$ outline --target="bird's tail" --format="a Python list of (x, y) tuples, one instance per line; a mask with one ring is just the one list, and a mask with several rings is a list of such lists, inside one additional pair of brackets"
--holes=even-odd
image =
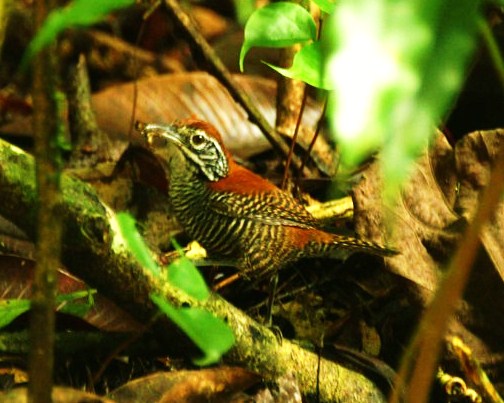
[(309, 255), (316, 256), (326, 257), (346, 255), (350, 253), (360, 252), (385, 257), (389, 257), (397, 255), (399, 252), (396, 250), (373, 242), (338, 234), (331, 234), (322, 242), (309, 242), (306, 246), (306, 251)]

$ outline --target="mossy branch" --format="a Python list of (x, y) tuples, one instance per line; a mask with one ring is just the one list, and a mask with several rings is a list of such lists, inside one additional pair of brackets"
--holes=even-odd
[[(280, 343), (270, 330), (259, 324), (216, 294), (203, 303), (191, 299), (169, 284), (156, 278), (136, 262), (120, 237), (114, 212), (101, 202), (92, 187), (68, 176), (62, 175), (62, 201), (58, 208), (64, 223), (63, 263), (74, 274), (125, 309), (140, 321), (144, 323), (158, 313), (148, 297), (150, 293), (162, 294), (168, 301), (176, 306), (187, 304), (204, 308), (228, 322), (236, 337), (236, 344), (225, 359), (228, 363), (241, 365), (260, 374), (266, 379), (272, 379), (293, 370), (303, 393), (312, 396), (316, 394), (319, 358), (316, 354), (306, 350), (287, 340)], [(0, 200), (0, 214), (8, 217), (31, 236), (35, 233), (35, 217), (36, 203), (34, 163), (32, 157), (0, 139), (0, 186), (2, 193)], [(320, 370), (319, 383), (321, 401), (332, 402), (376, 402), (385, 401), (383, 394), (373, 383), (361, 374), (324, 359), (320, 359)], [(189, 346), (186, 339), (169, 324), (167, 319), (160, 319), (159, 336), (165, 339), (167, 353), (180, 352), (182, 343), (184, 347)]]

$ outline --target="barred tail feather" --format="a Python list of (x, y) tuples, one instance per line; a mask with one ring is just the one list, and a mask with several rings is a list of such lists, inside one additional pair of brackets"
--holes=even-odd
[(360, 252), (385, 257), (389, 257), (397, 255), (398, 251), (378, 244), (373, 242), (345, 236), (332, 234), (331, 239), (328, 239), (324, 242), (308, 242), (305, 248), (306, 253), (312, 256), (328, 257), (336, 255), (337, 256), (345, 252)]

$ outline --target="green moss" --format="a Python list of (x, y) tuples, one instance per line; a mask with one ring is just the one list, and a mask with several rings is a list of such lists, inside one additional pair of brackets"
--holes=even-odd
[[(36, 223), (36, 212), (38, 201), (36, 188), (35, 165), (33, 157), (8, 143), (0, 140), (0, 153), (2, 160), (0, 167), (0, 188), (2, 192), (0, 203), (0, 213), (9, 217), (34, 238)], [(103, 247), (106, 242), (103, 235), (108, 233), (108, 224), (106, 220), (106, 212), (94, 189), (89, 185), (66, 175), (62, 175), (61, 187), (62, 191), (62, 202), (57, 207), (64, 218), (65, 226), (66, 242), (77, 248), (83, 237), (89, 240), (97, 246)]]
[(18, 148), (0, 140), (0, 153), (2, 161), (0, 164), (0, 189), (2, 189), (0, 200), (0, 213), (17, 223), (20, 227), (33, 237), (35, 231), (36, 209), (37, 201), (35, 181), (35, 166), (33, 158)]

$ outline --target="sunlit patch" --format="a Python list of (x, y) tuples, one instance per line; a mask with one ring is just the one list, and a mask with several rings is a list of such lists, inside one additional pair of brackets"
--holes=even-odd
[[(376, 99), (395, 79), (399, 74), (399, 68), (391, 54), (381, 47), (376, 40), (365, 33), (358, 33), (348, 41), (347, 46), (330, 59), (328, 65), (332, 75), (335, 79), (335, 87), (338, 98), (345, 101), (338, 104), (338, 112), (336, 118), (336, 123), (341, 140), (352, 139), (362, 133), (368, 123), (368, 118), (373, 114), (373, 108), (376, 103)], [(368, 61), (372, 59), (372, 65)]]
[(20, 148), (16, 146), (5, 142), (5, 143), (0, 142), (0, 149), (4, 147), (7, 148), (8, 148), (9, 151), (15, 154), (22, 155), (26, 155), (25, 151), (24, 151)]
[(344, 162), (355, 164), (368, 154), (383, 145), (399, 132), (401, 127), (414, 113), (412, 109), (413, 101), (419, 90), (422, 80), (419, 74), (419, 62), (432, 40), (430, 32), (423, 22), (415, 14), (411, 5), (394, 2), (356, 0), (340, 2), (331, 20), (330, 35), (335, 35), (336, 52), (328, 55), (326, 68), (335, 90), (329, 110), (332, 118), (333, 132), (342, 148), (342, 157)]
[(105, 204), (102, 204), (105, 208), (107, 218), (110, 225), (110, 231), (109, 235), (112, 239), (111, 240), (111, 248), (115, 253), (119, 255), (127, 253), (128, 249), (127, 243), (122, 235), (118, 221), (115, 212), (111, 209)]

